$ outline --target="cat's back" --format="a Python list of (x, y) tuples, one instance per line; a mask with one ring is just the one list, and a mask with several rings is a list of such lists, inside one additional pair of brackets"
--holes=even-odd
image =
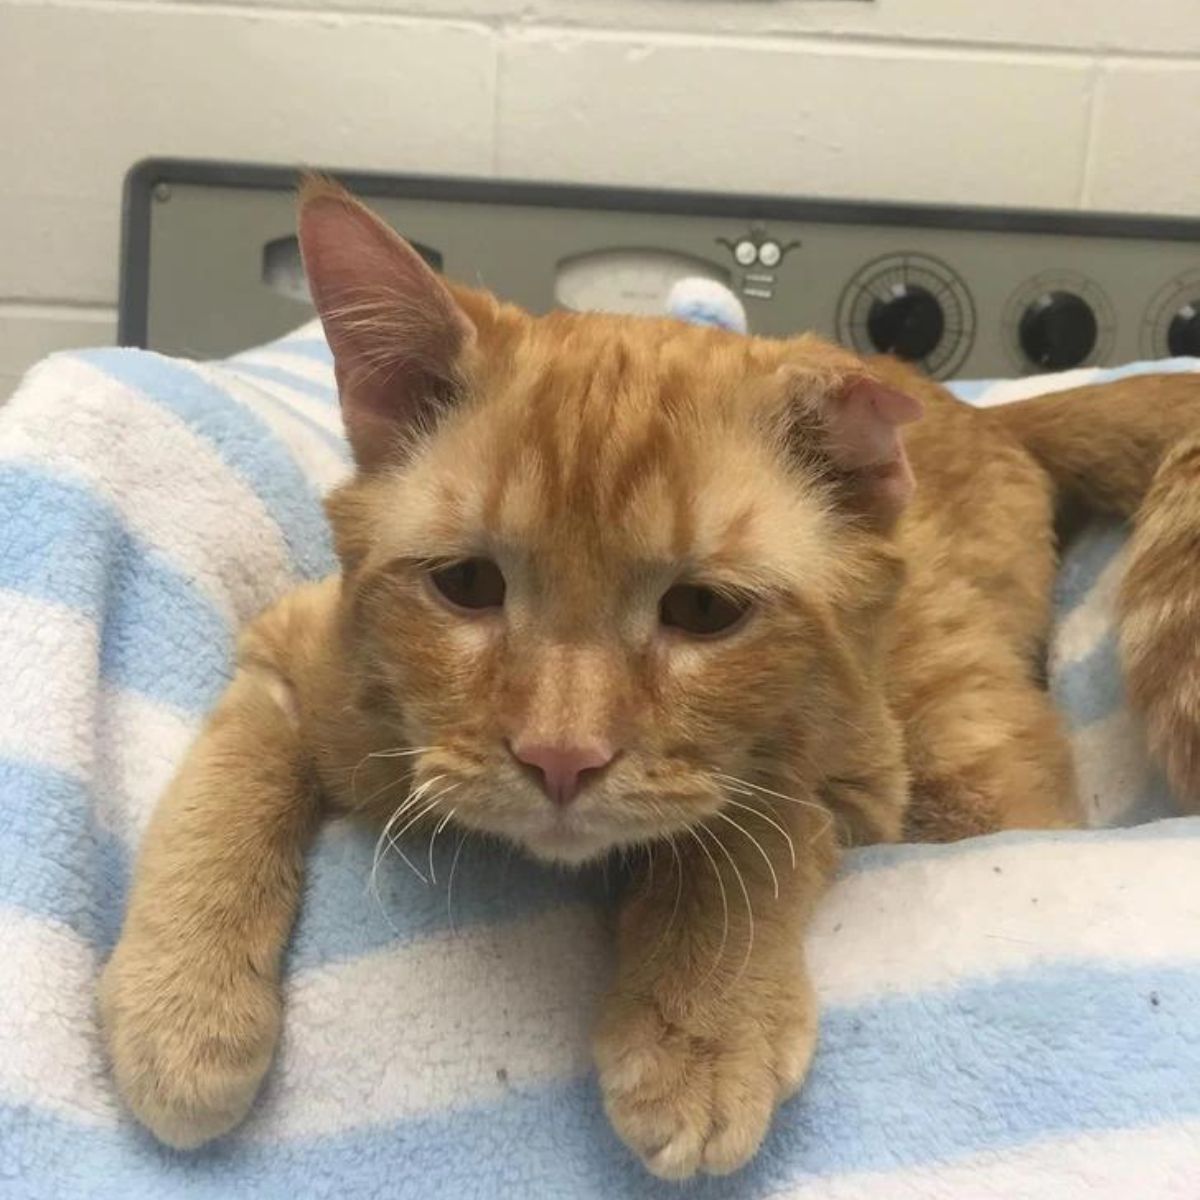
[(1056, 559), (1054, 536), (1054, 490), (1050, 478), (1022, 445), (986, 410), (974, 409), (902, 364), (884, 359), (872, 364), (889, 382), (919, 397), (926, 415), (906, 431), (906, 443), (917, 484), (914, 499), (902, 520), (898, 535), (908, 570), (898, 604), (892, 661), (895, 701), (909, 714), (945, 686), (957, 686), (961, 677), (974, 671), (984, 680), (1011, 669), (1030, 673), (1048, 630)]
[[(871, 366), (893, 385), (921, 399), (925, 417), (906, 429), (905, 442), (917, 483), (914, 499), (901, 524), (900, 537), (912, 570), (943, 565), (973, 578), (985, 579), (999, 567), (1033, 559), (1043, 566), (1052, 541), (1054, 487), (1049, 477), (1022, 444), (985, 409), (977, 409), (958, 400), (944, 388), (901, 363), (886, 359), (873, 361)], [(1047, 580), (1039, 573), (1039, 585)]]

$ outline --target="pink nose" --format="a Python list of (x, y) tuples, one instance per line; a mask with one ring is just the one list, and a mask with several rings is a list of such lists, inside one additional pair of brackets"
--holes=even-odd
[(527, 743), (519, 742), (512, 743), (512, 751), (518, 760), (541, 772), (543, 787), (551, 800), (562, 807), (570, 804), (577, 794), (585, 772), (599, 770), (613, 760), (614, 752), (609, 746), (599, 743), (583, 744)]

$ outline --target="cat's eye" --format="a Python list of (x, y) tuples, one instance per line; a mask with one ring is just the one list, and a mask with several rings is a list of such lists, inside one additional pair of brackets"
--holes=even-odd
[(662, 625), (695, 637), (712, 637), (732, 631), (745, 617), (750, 607), (749, 599), (732, 595), (701, 584), (677, 584), (664, 593), (659, 606), (659, 617)]
[(506, 589), (505, 579), (499, 567), (489, 559), (477, 557), (457, 561), (432, 570), (429, 574), (431, 584), (441, 597), (454, 607), (475, 611), (499, 608), (504, 604)]

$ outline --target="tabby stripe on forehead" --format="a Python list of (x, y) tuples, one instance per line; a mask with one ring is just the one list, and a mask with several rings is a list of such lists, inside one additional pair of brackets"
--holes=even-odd
[(557, 382), (552, 374), (548, 373), (541, 379), (529, 402), (532, 415), (531, 444), (537, 459), (546, 501), (550, 509), (556, 509), (564, 498), (566, 487), (565, 471), (560, 446), (562, 409), (558, 393)]
[[(605, 371), (602, 361), (586, 381), (573, 406), (576, 423), (574, 438), (574, 461), (564, 500), (579, 511), (597, 510), (597, 481), (602, 452), (610, 434), (616, 383), (611, 367)], [(565, 400), (560, 410), (565, 416), (569, 410)]]
[(494, 433), (495, 440), (490, 448), (491, 470), (483, 500), (481, 519), (485, 529), (494, 534), (498, 529), (501, 510), (514, 472), (518, 464), (523, 443), (521, 427), (514, 423), (501, 423)]
[(613, 522), (617, 521), (654, 477), (661, 478), (667, 491), (672, 517), (671, 553), (682, 558), (691, 547), (694, 536), (694, 517), (691, 499), (690, 473), (678, 454), (672, 453), (670, 425), (660, 417), (653, 417), (643, 437), (634, 443), (630, 451), (616, 468), (608, 501), (608, 515)]
[(447, 542), (455, 542), (463, 533), (465, 506), (464, 498), (459, 490), (445, 481), (440, 481), (437, 488), (437, 510), (431, 523), (430, 530), (433, 535)]
[(634, 501), (644, 484), (657, 474), (667, 476), (670, 470), (669, 463), (668, 431), (664, 421), (652, 417), (642, 437), (632, 442), (627, 452), (615, 466), (608, 496), (607, 515), (615, 523)]
[(715, 557), (728, 560), (735, 560), (744, 554), (749, 544), (751, 528), (754, 516), (753, 506), (747, 506), (732, 517), (726, 526), (719, 540)]
[(537, 376), (530, 386), (524, 406), (527, 416), (526, 422), (500, 422), (497, 433), (500, 440), (491, 447), (492, 471), (484, 497), (482, 519), (485, 528), (493, 532), (498, 529), (502, 507), (515, 472), (532, 455), (540, 475), (547, 504), (552, 508), (558, 508), (566, 499), (565, 471), (559, 446), (561, 416), (565, 410), (562, 379), (559, 373), (549, 368)]

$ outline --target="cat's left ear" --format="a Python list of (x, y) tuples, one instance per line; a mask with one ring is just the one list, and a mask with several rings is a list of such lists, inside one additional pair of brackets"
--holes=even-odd
[(799, 411), (795, 413), (794, 443), (811, 455), (815, 450), (832, 471), (847, 505), (879, 526), (891, 526), (912, 497), (916, 484), (903, 441), (902, 427), (920, 418), (923, 408), (917, 399), (876, 379), (868, 372), (863, 371), (823, 380), (814, 390), (811, 376), (798, 399)]
[(463, 365), (476, 337), (476, 329), (444, 283), (413, 248), (378, 217), (335, 183), (312, 177), (303, 183), (299, 200), (299, 241), (311, 292), (333, 354), (344, 423), (358, 465), (367, 470), (394, 460), (415, 428), (428, 428), (463, 389)]

